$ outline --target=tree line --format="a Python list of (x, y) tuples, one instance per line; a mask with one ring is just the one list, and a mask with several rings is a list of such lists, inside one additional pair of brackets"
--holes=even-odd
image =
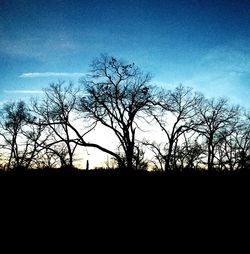
[[(90, 74), (80, 80), (78, 87), (62, 82), (54, 83), (44, 90), (43, 98), (26, 103), (22, 101), (4, 103), (0, 111), (0, 144), (2, 164), (2, 168), (6, 170), (22, 168), (28, 169), (61, 167), (66, 168), (73, 168), (75, 161), (80, 155), (76, 152), (79, 147), (92, 147), (110, 155), (114, 159), (116, 168), (127, 170), (137, 170), (150, 169), (162, 171), (205, 170), (223, 170), (230, 171), (247, 169), (250, 165), (250, 113), (238, 106), (232, 106), (227, 99), (222, 98), (214, 99), (207, 99), (202, 94), (194, 92), (191, 88), (181, 85), (171, 90), (154, 86), (151, 81), (151, 74), (142, 72), (134, 63), (128, 64), (113, 57), (103, 55), (92, 62)], [(87, 141), (89, 136), (97, 127), (102, 128), (103, 136), (108, 130), (113, 133), (118, 145), (112, 150), (107, 146)], [(160, 142), (146, 137), (141, 139), (139, 133), (144, 131), (149, 126), (153, 126), (156, 132), (160, 133)]]

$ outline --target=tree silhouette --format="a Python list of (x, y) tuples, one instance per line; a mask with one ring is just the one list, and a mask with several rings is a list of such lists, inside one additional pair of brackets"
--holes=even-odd
[(223, 141), (220, 148), (222, 155), (221, 153), (219, 157), (220, 161), (224, 158), (223, 162), (224, 169), (234, 170), (238, 169), (239, 170), (249, 167), (249, 163), (250, 141), (250, 123), (249, 119), (245, 116), (243, 115), (237, 124), (237, 125), (234, 131), (231, 135), (226, 137)]
[[(161, 129), (166, 141), (163, 146), (164, 151), (162, 150), (157, 156), (161, 155), (161, 161), (163, 160), (165, 164), (164, 169), (165, 171), (173, 169), (176, 167), (176, 161), (175, 156), (178, 143), (180, 136), (187, 132), (191, 130), (195, 124), (194, 119), (197, 113), (196, 108), (201, 100), (201, 96), (197, 94), (193, 94), (191, 88), (186, 88), (182, 85), (180, 85), (173, 91), (162, 92), (160, 97), (159, 95), (157, 104), (156, 102), (156, 107), (152, 108), (151, 113)], [(155, 150), (160, 149), (160, 146), (151, 146), (151, 148)]]
[(116, 153), (112, 151), (106, 151), (116, 158), (120, 166), (131, 170), (135, 165), (134, 157), (136, 144), (136, 129), (139, 128), (137, 121), (139, 117), (143, 117), (143, 113), (150, 105), (152, 95), (151, 88), (149, 84), (150, 80), (150, 74), (143, 74), (135, 64), (126, 64), (114, 57), (102, 56), (91, 64), (91, 74), (88, 79), (82, 80), (82, 82), (86, 95), (81, 99), (80, 106), (82, 110), (88, 112), (89, 117), (94, 119), (105, 127), (112, 130), (118, 139), (122, 150), (123, 154)]
[(199, 135), (196, 134), (198, 133), (193, 132), (192, 134), (188, 133), (184, 133), (183, 135), (184, 137), (184, 141), (178, 145), (177, 150), (176, 148), (175, 155), (176, 161), (178, 164), (178, 168), (181, 170), (186, 170), (184, 169), (191, 170), (196, 170), (199, 168), (199, 164), (201, 163), (204, 156), (204, 145), (200, 142), (199, 141)]
[(217, 99), (219, 100), (211, 99), (209, 100), (204, 98), (199, 105), (198, 110), (197, 121), (198, 125), (196, 130), (205, 137), (206, 142), (207, 146), (207, 166), (210, 171), (214, 168), (214, 163), (216, 156), (216, 148), (220, 142), (233, 133), (237, 125), (239, 113), (239, 107), (229, 106), (227, 99)]
[(42, 128), (37, 128), (30, 124), (33, 118), (29, 111), (28, 107), (26, 105), (22, 100), (18, 102), (14, 102), (8, 103), (4, 105), (1, 111), (0, 130), (0, 134), (3, 139), (5, 143), (1, 147), (9, 152), (9, 156), (7, 165), (7, 169), (14, 168), (29, 168), (33, 160), (37, 154), (39, 150), (38, 140), (40, 137), (42, 132)]
[[(77, 153), (77, 149), (83, 147), (95, 148), (112, 156), (111, 160), (107, 159), (107, 168), (112, 169), (117, 167), (123, 169), (143, 170), (152, 169), (160, 171), (184, 171), (193, 170), (200, 171), (208, 169), (207, 172), (222, 171), (242, 171), (250, 168), (250, 114), (238, 106), (233, 106), (225, 99), (207, 99), (201, 94), (193, 92), (191, 88), (180, 85), (172, 90), (160, 89), (151, 85), (151, 77), (149, 73), (143, 73), (134, 63), (128, 64), (113, 57), (103, 55), (92, 62), (90, 74), (80, 80), (78, 89), (71, 83), (67, 85), (63, 82), (53, 83), (45, 90), (40, 100), (34, 100), (29, 104), (22, 101), (10, 102), (3, 105), (0, 110), (0, 155), (3, 168), (9, 170), (13, 169), (58, 168), (74, 168), (75, 161), (83, 156)], [(102, 128), (103, 135), (113, 133), (117, 146), (109, 149), (110, 144), (105, 144), (89, 142), (89, 138), (94, 137), (96, 128)], [(89, 160), (85, 166), (89, 170)], [(147, 136), (148, 131), (151, 130), (151, 134)], [(160, 136), (154, 135), (160, 131)]]
[(61, 167), (73, 167), (74, 157), (77, 146), (79, 144), (78, 140), (78, 136), (82, 137), (92, 129), (92, 126), (84, 134), (80, 134), (80, 130), (79, 130), (74, 126), (78, 123), (75, 123), (79, 118), (76, 111), (77, 100), (79, 91), (79, 89), (74, 89), (73, 84), (65, 85), (64, 86), (64, 82), (60, 82), (56, 84), (55, 83), (51, 84), (50, 87), (44, 90), (45, 95), (42, 101), (39, 103), (36, 101), (33, 102), (33, 111), (36, 116), (36, 120), (33, 124), (40, 126), (45, 126), (47, 133), (46, 135), (50, 138), (44, 146), (44, 149), (50, 150), (50, 152), (54, 152), (60, 159)]

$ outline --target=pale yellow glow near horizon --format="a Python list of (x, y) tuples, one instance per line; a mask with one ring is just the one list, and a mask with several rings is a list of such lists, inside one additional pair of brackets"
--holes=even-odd
[[(87, 147), (79, 146), (76, 151), (75, 156), (76, 160), (74, 164), (77, 167), (81, 169), (85, 169), (87, 161), (89, 162), (89, 168), (92, 169), (98, 167), (105, 167), (108, 160), (112, 164), (113, 160), (111, 155), (103, 152), (96, 148)], [(117, 148), (119, 144), (118, 138), (114, 134), (112, 130), (99, 124), (88, 134), (83, 138), (87, 142), (97, 144), (101, 146), (114, 152), (117, 152)], [(136, 138), (141, 141), (148, 140), (152, 142), (161, 143), (167, 142), (166, 134), (160, 128), (157, 123), (153, 122), (149, 123), (145, 123), (144, 121), (139, 121), (138, 123), (141, 129), (137, 128), (136, 133)], [(81, 128), (84, 132), (84, 125), (81, 119), (76, 120), (72, 119), (72, 124), (73, 122), (75, 127), (81, 132)], [(153, 156), (152, 152), (146, 149), (145, 157), (150, 160)], [(169, 121), (168, 123), (168, 127), (171, 128), (174, 122), (174, 117), (168, 116)], [(74, 138), (75, 136), (74, 132), (70, 132), (71, 138)]]
[[(98, 126), (91, 133), (86, 136), (86, 141), (100, 145), (116, 153), (119, 143), (117, 138), (111, 130), (107, 128), (102, 126)], [(86, 163), (88, 159), (90, 168), (100, 167), (104, 167), (108, 159), (112, 163), (112, 156), (99, 150), (99, 149), (89, 147), (87, 148), (83, 147), (79, 147), (77, 153), (81, 159), (81, 168), (86, 168)], [(141, 127), (143, 131), (137, 129), (136, 138), (142, 141), (146, 139), (152, 141), (159, 143), (167, 141), (166, 140), (165, 134), (163, 134), (160, 128), (155, 124), (150, 125), (146, 124)], [(147, 159), (151, 159), (152, 155), (151, 151), (147, 151), (145, 155)], [(84, 158), (80, 155), (80, 151), (84, 153)]]
[[(79, 146), (76, 153), (76, 158), (80, 159), (76, 161), (75, 165), (81, 168), (81, 169), (85, 169), (87, 160), (89, 161), (89, 168), (92, 169), (98, 167), (106, 167), (106, 162), (108, 161), (112, 164), (113, 160), (111, 155), (100, 150), (96, 148), (87, 147), (83, 147)], [(114, 134), (113, 131), (108, 128), (101, 125), (99, 125), (85, 137), (85, 141), (103, 146), (111, 151), (116, 152), (119, 144), (118, 139)], [(163, 134), (160, 128), (155, 124), (149, 125), (144, 123), (144, 127), (142, 124), (142, 131), (137, 128), (136, 138), (141, 141), (145, 140), (154, 141), (158, 143), (165, 142), (166, 140), (165, 134)], [(145, 155), (146, 159), (151, 159), (153, 155), (147, 148)]]

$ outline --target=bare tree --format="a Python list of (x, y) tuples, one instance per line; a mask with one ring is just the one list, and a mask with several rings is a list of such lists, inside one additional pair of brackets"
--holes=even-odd
[(243, 120), (240, 130), (240, 134), (236, 136), (236, 141), (239, 149), (238, 154), (238, 163), (239, 169), (249, 169), (250, 167), (250, 114), (246, 114), (244, 119)]
[(160, 144), (154, 141), (152, 142), (153, 141), (144, 140), (143, 143), (144, 146), (147, 147), (152, 154), (152, 158), (150, 160), (151, 164), (153, 164), (153, 169), (156, 171), (164, 171), (165, 169), (166, 162), (167, 146), (165, 143), (160, 143)]
[(181, 170), (186, 170), (184, 169), (191, 170), (195, 170), (199, 168), (199, 165), (202, 160), (204, 156), (204, 149), (203, 145), (199, 140), (199, 135), (197, 135), (194, 131), (192, 134), (187, 136), (185, 132), (184, 135), (184, 139), (182, 143), (178, 145), (175, 153), (176, 161), (178, 164), (178, 168)]
[[(151, 77), (149, 73), (143, 73), (134, 63), (128, 64), (113, 57), (103, 55), (91, 63), (91, 74), (80, 80), (81, 86), (77, 89), (72, 84), (66, 85), (62, 82), (52, 83), (44, 92), (43, 97), (39, 100), (33, 101), (30, 107), (22, 101), (5, 103), (0, 110), (0, 149), (1, 161), (5, 160), (5, 168), (9, 169), (18, 168), (74, 167), (77, 147), (89, 147), (96, 148), (112, 156), (112, 164), (108, 158), (107, 166), (111, 168), (117, 167), (124, 169), (147, 169), (150, 163), (155, 169), (162, 171), (175, 170), (196, 169), (202, 164), (202, 169), (206, 166), (209, 171), (214, 169), (227, 170), (242, 170), (250, 167), (250, 114), (241, 114), (239, 106), (230, 106), (226, 99), (207, 99), (202, 95), (193, 93), (192, 89), (181, 85), (170, 91), (162, 90), (157, 93), (156, 87), (151, 86)], [(105, 145), (86, 141), (89, 133), (93, 133), (96, 127), (102, 127), (103, 135), (111, 131), (118, 142), (117, 147), (111, 148)], [(161, 143), (154, 140), (146, 140), (142, 141), (138, 138), (149, 122), (161, 130)], [(153, 159), (149, 162), (146, 156), (150, 149)]]
[(33, 117), (29, 111), (28, 107), (26, 105), (22, 100), (18, 102), (13, 102), (5, 104), (1, 110), (0, 133), (1, 136), (4, 141), (2, 148), (9, 152), (9, 156), (7, 164), (7, 169), (14, 168), (29, 168), (31, 164), (38, 152), (39, 143), (38, 141), (44, 128), (34, 126), (29, 122), (33, 121)]
[(91, 66), (92, 75), (90, 75), (88, 79), (82, 80), (83, 87), (86, 94), (80, 101), (80, 108), (84, 111), (88, 112), (89, 117), (95, 120), (103, 126), (109, 129), (114, 133), (118, 140), (122, 149), (123, 154), (121, 156), (118, 152), (111, 151), (99, 146), (99, 149), (108, 153), (116, 158), (120, 166), (129, 169), (134, 168), (135, 164), (134, 158), (136, 143), (136, 130), (140, 128), (137, 122), (138, 118), (143, 116), (143, 112), (149, 107), (153, 90), (149, 84), (150, 80), (150, 74), (143, 74), (135, 64), (126, 64), (114, 57), (102, 56), (100, 58), (94, 61)]
[(222, 145), (222, 149), (221, 149), (224, 154), (224, 158), (226, 158), (226, 169), (227, 167), (231, 170), (242, 170), (248, 168), (250, 164), (250, 119), (246, 116), (248, 115), (243, 115), (233, 132), (230, 136), (225, 139)]
[[(173, 91), (162, 92), (160, 99), (156, 104), (151, 113), (156, 121), (160, 127), (162, 131), (165, 136), (166, 141), (163, 146), (165, 151), (161, 151), (162, 156), (161, 156), (165, 163), (164, 170), (166, 171), (175, 168), (176, 161), (175, 156), (178, 143), (180, 136), (187, 132), (191, 130), (195, 124), (194, 119), (197, 113), (196, 108), (199, 104), (201, 97), (199, 94), (193, 94), (191, 88), (185, 88), (184, 86), (180, 85)], [(160, 146), (155, 146), (155, 145), (150, 148), (158, 150)]]
[[(36, 121), (33, 123), (38, 126), (42, 126), (46, 127), (47, 135), (51, 138), (44, 143), (43, 148), (52, 151), (60, 158), (61, 166), (64, 167), (73, 167), (74, 157), (76, 149), (78, 144), (77, 139), (78, 134), (82, 139), (83, 135), (79, 133), (80, 131), (73, 125), (79, 120), (76, 111), (76, 106), (79, 89), (74, 89), (72, 84), (65, 86), (64, 82), (60, 82), (56, 84), (51, 84), (50, 87), (44, 90), (45, 94), (43, 99), (39, 104), (37, 101), (33, 102), (33, 111), (36, 115)], [(60, 146), (60, 149), (58, 150), (57, 146)]]
[(214, 169), (214, 165), (216, 156), (216, 148), (221, 141), (232, 134), (235, 129), (237, 125), (239, 112), (239, 107), (229, 106), (227, 99), (217, 99), (219, 100), (212, 99), (208, 100), (208, 99), (203, 98), (198, 109), (197, 123), (198, 123), (196, 130), (205, 137), (206, 142), (207, 146), (207, 164), (208, 170)]

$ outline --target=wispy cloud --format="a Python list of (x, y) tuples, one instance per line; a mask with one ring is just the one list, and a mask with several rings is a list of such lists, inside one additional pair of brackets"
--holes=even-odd
[[(4, 33), (0, 31), (0, 53), (3, 53), (13, 57), (21, 57), (32, 58), (38, 60), (47, 62), (48, 60), (52, 60), (56, 58), (62, 59), (60, 58), (74, 54), (79, 51), (79, 43), (70, 38), (65, 38), (57, 34), (47, 34), (45, 39), (44, 36), (36, 34), (30, 36), (30, 34), (19, 35), (15, 38), (9, 37)], [(57, 39), (54, 38), (57, 37)], [(40, 42), (43, 41), (43, 43)]]
[(221, 82), (223, 80), (227, 80), (231, 85), (236, 81), (240, 79), (245, 76), (250, 74), (250, 47), (245, 47), (242, 41), (234, 41), (224, 45), (219, 45), (216, 47), (210, 49), (206, 54), (202, 56), (198, 65), (194, 68), (193, 73), (191, 80), (195, 82), (205, 82), (208, 84)]
[(250, 49), (246, 52), (247, 51), (241, 49), (240, 45), (238, 45), (238, 47), (230, 45), (226, 45), (222, 46), (219, 46), (210, 50), (206, 56), (202, 59), (202, 64), (204, 68), (208, 68), (214, 72), (222, 72), (226, 74), (231, 73), (240, 73), (242, 74), (249, 73), (250, 67)]
[(194, 70), (192, 75), (189, 80), (185, 80), (184, 84), (192, 87), (196, 90), (202, 92), (209, 97), (228, 97), (233, 103), (247, 104), (248, 99), (249, 95), (249, 87), (244, 80), (249, 79), (250, 73), (250, 46), (247, 47), (242, 44), (242, 41), (235, 41), (230, 43), (212, 48), (201, 58), (198, 66)]
[(66, 61), (69, 57), (71, 58), (79, 55), (85, 53), (96, 52), (96, 48), (100, 48), (100, 52), (106, 52), (107, 45), (105, 43), (105, 38), (112, 35), (105, 31), (91, 31), (94, 29), (89, 29), (85, 28), (87, 29), (76, 31), (68, 31), (64, 32), (60, 31), (54, 32), (56, 31), (51, 32), (41, 33), (40, 31), (28, 32), (20, 34), (12, 34), (16, 36), (9, 36), (7, 33), (0, 30), (0, 53), (13, 57), (22, 57), (39, 61), (47, 63), (50, 62), (56, 63), (60, 63), (62, 59)]
[(19, 76), (19, 77), (24, 78), (39, 78), (56, 77), (80, 77), (86, 75), (86, 73), (70, 72), (31, 72), (29, 73), (24, 73)]
[(41, 90), (5, 90), (2, 92), (10, 94), (40, 94), (44, 92)]

